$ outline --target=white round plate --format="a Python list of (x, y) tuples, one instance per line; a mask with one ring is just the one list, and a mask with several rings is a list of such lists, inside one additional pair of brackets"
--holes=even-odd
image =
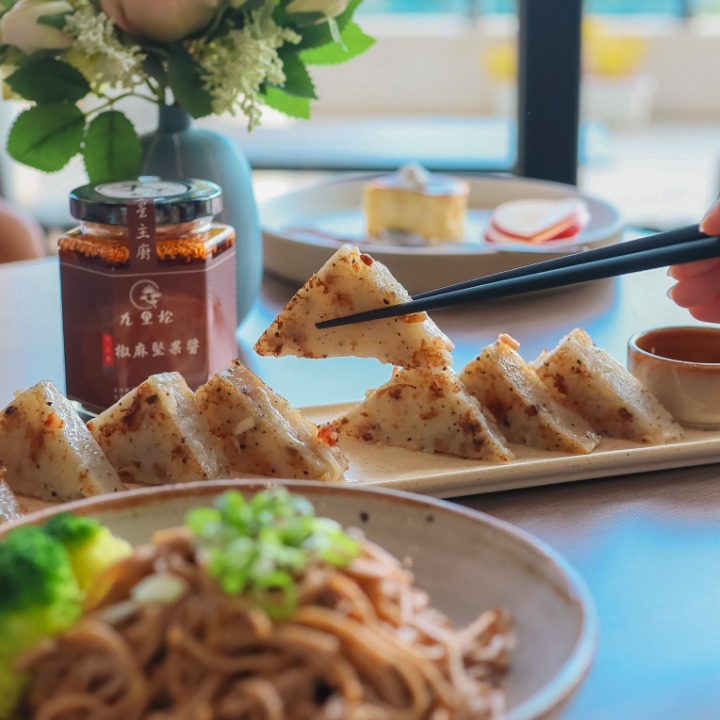
[[(506, 607), (514, 617), (517, 645), (511, 656), (511, 666), (506, 685), (509, 703), (508, 720), (544, 720), (557, 717), (587, 674), (595, 651), (597, 627), (594, 606), (582, 580), (557, 554), (527, 534), (497, 519), (450, 503), (396, 491), (352, 489), (330, 484), (283, 481), (290, 489), (311, 499), (319, 516), (331, 517), (347, 527), (360, 527), (368, 537), (400, 558), (410, 558), (417, 584), (429, 593), (432, 603), (459, 624), (469, 623), (487, 608)], [(181, 525), (189, 508), (212, 503), (213, 497), (233, 487), (248, 493), (274, 485), (273, 481), (234, 480), (155, 487), (70, 503), (28, 517), (27, 522), (39, 522), (56, 512), (67, 511), (93, 516), (134, 544), (147, 542), (155, 530)], [(16, 521), (0, 528), (0, 538), (5, 531), (23, 523)]]
[[(401, 284), (412, 294), (510, 269), (583, 249), (620, 242), (623, 226), (619, 212), (611, 205), (601, 200), (579, 194), (574, 186), (543, 181), (492, 175), (467, 177), (470, 187), (466, 240), (461, 243), (448, 243), (432, 247), (404, 247), (367, 241), (364, 230), (364, 219), (361, 207), (363, 186), (373, 176), (365, 175), (335, 182), (309, 187), (267, 200), (260, 205), (260, 221), (263, 232), (265, 269), (300, 286), (315, 273), (343, 242), (357, 244), (386, 265)], [(484, 228), (493, 209), (503, 202), (525, 199), (561, 199), (578, 196), (587, 202), (591, 220), (576, 242), (553, 247), (551, 242), (541, 246), (500, 246), (483, 241)]]

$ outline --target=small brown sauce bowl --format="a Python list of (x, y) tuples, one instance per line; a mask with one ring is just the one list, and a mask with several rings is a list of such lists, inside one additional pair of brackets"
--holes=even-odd
[(681, 326), (652, 329), (633, 336), (628, 343), (628, 368), (683, 426), (706, 429), (720, 428), (720, 328), (706, 327)]

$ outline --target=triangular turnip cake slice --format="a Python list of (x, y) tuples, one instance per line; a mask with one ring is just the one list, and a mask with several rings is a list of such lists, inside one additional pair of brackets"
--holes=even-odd
[(43, 381), (20, 394), (0, 413), (0, 464), (7, 469), (6, 480), (14, 492), (50, 502), (68, 501), (126, 489), (118, 475), (70, 402), (50, 381)]
[(537, 374), (559, 401), (584, 417), (597, 432), (607, 436), (649, 443), (663, 443), (679, 438), (682, 434), (681, 427), (655, 397), (631, 373), (604, 350), (594, 345), (589, 335), (580, 328), (563, 337), (552, 351), (543, 354), (532, 364)]
[(232, 474), (251, 474), (274, 477), (331, 481), (341, 479), (348, 462), (335, 443), (336, 433), (330, 428), (318, 428), (307, 420), (282, 397), (269, 388), (253, 373), (238, 361), (234, 361), (230, 366), (213, 377), (196, 391), (198, 405), (214, 435), (220, 440)]
[(205, 420), (197, 408), (194, 395), (181, 374), (173, 372), (153, 375), (90, 422), (88, 426), (110, 461), (126, 482), (146, 484), (166, 484), (213, 479), (227, 476), (227, 468), (219, 444), (211, 434)]
[(352, 245), (343, 245), (295, 295), (255, 344), (255, 350), (261, 355), (292, 355), (310, 358), (319, 358), (351, 356), (373, 358), (402, 367), (448, 367), (452, 364), (451, 352), (453, 344), (424, 312), (343, 327), (318, 330), (315, 323), (336, 317), (410, 301), (410, 296), (384, 265)]
[(519, 344), (507, 335), (501, 335), (498, 340), (482, 350), (479, 356), (467, 364), (460, 375), (460, 379), (470, 393), (479, 400), (485, 410), (492, 414), (505, 437), (511, 442), (524, 444), (541, 449), (583, 454), (591, 452), (600, 440), (600, 436), (594, 432), (589, 423), (578, 414), (560, 404), (544, 384), (518, 353)]
[(418, 368), (398, 370), (386, 384), (367, 393), (365, 400), (332, 423), (340, 433), (367, 442), (407, 448), (432, 453), (442, 453), (467, 458), (501, 462), (513, 459), (513, 454), (506, 445), (502, 436), (485, 417), (479, 402), (466, 391), (453, 373), (447, 370), (437, 371)]

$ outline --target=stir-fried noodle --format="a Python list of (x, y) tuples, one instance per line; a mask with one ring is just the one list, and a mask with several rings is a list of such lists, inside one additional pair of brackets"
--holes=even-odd
[[(412, 575), (393, 557), (374, 544), (361, 540), (362, 554), (344, 569), (316, 563), (304, 570), (297, 584), (297, 607), (288, 619), (273, 619), (247, 597), (225, 594), (201, 564), (191, 535), (184, 530), (166, 531), (111, 568), (110, 588), (78, 624), (21, 658), (21, 669), (29, 672), (30, 682), (18, 717), (39, 720), (453, 720), (496, 718), (504, 712), (503, 676), (507, 668), (511, 637), (510, 619), (503, 610), (488, 610), (466, 628), (456, 629), (444, 615), (430, 606), (427, 594), (412, 585)], [(136, 590), (150, 581), (173, 588), (177, 596), (161, 602), (144, 602)]]

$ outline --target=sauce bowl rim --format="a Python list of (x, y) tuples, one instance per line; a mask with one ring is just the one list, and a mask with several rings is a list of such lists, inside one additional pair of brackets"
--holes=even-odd
[(631, 336), (628, 342), (628, 350), (658, 362), (670, 365), (676, 365), (684, 367), (696, 367), (702, 369), (717, 369), (720, 373), (720, 362), (707, 362), (683, 360), (676, 358), (672, 358), (648, 351), (638, 345), (638, 340), (652, 333), (664, 333), (668, 331), (688, 331), (697, 332), (708, 335), (717, 334), (720, 341), (720, 327), (685, 325), (679, 325), (675, 326), (661, 326), (640, 331)]

